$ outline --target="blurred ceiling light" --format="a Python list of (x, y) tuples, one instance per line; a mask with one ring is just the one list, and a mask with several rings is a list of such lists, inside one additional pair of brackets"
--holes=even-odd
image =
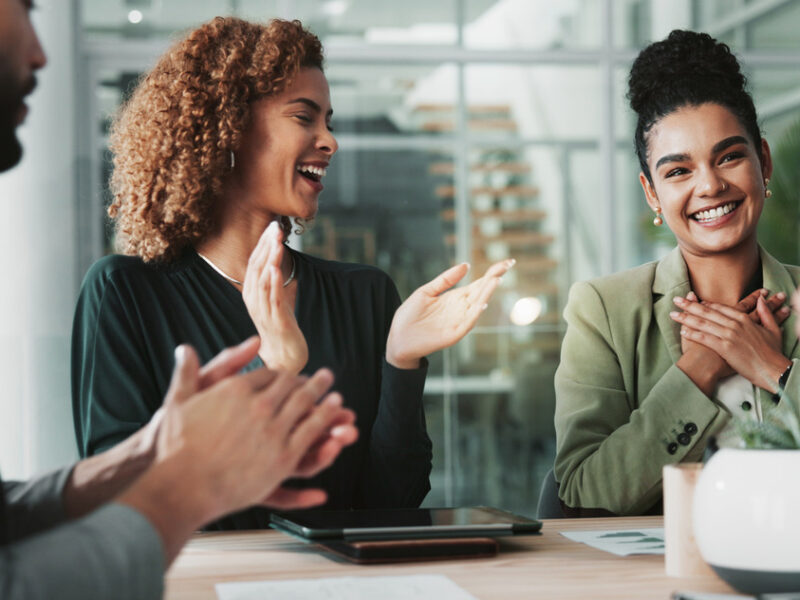
[(523, 297), (515, 302), (510, 314), (510, 318), (513, 324), (520, 326), (525, 326), (534, 322), (540, 315), (542, 311), (542, 303), (537, 297)]
[(143, 13), (139, 10), (134, 9), (129, 12), (127, 16), (129, 22), (133, 24), (139, 24), (143, 19)]
[(323, 4), (321, 8), (321, 12), (326, 15), (332, 17), (336, 17), (340, 16), (346, 12), (349, 6), (349, 2), (346, 0), (329, 0)]

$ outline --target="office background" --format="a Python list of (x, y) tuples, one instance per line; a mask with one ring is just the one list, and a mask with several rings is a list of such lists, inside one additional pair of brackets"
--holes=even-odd
[(674, 244), (670, 232), (654, 228), (640, 189), (632, 146), (633, 120), (624, 97), (627, 71), (639, 48), (678, 27), (706, 31), (730, 44), (747, 69), (763, 129), (776, 157), (775, 193), (763, 222), (762, 241), (784, 261), (800, 263), (797, 241), (800, 236), (800, 0), (404, 0), (42, 0), (33, 16), (49, 59), (20, 135), (27, 150), (22, 166), (0, 178), (5, 216), (0, 225), (0, 259), (6, 280), (1, 315), (0, 466), (5, 477), (22, 476), (66, 463), (76, 457), (69, 391), (69, 336), (74, 303), (83, 273), (113, 245), (105, 218), (110, 158), (106, 147), (109, 120), (138, 78), (181, 32), (222, 13), (249, 19), (298, 18), (324, 41), (339, 151), (330, 167), (314, 228), (291, 243), (320, 257), (375, 264), (391, 274), (403, 297), (450, 264), (467, 259), (478, 275), (490, 262), (511, 256), (518, 260), (473, 333), (458, 346), (432, 357), (425, 398), (429, 430), (434, 443), (434, 469), (427, 504), (492, 504), (532, 515), (542, 475), (553, 465), (553, 380), (563, 328), (560, 316), (570, 283), (659, 258)]

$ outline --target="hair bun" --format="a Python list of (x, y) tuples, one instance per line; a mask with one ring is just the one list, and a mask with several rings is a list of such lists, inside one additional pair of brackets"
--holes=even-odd
[(731, 93), (736, 94), (746, 90), (746, 79), (736, 58), (726, 44), (718, 42), (708, 34), (682, 30), (673, 30), (666, 39), (652, 44), (642, 51), (633, 64), (628, 81), (629, 87), (628, 96), (631, 107), (637, 113), (646, 113), (653, 103), (659, 104), (657, 98), (708, 86), (721, 87)]
[(726, 44), (719, 42), (706, 33), (681, 30), (673, 30), (666, 39), (653, 43), (641, 51), (632, 66), (628, 80), (628, 97), (631, 108), (638, 114), (634, 143), (642, 171), (650, 178), (647, 157), (646, 135), (657, 121), (681, 107), (715, 103), (728, 108), (738, 119), (760, 153), (761, 137), (754, 105), (738, 61)]

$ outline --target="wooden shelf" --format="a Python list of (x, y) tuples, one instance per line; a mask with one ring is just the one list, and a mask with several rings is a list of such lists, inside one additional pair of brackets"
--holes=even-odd
[[(504, 232), (495, 236), (486, 236), (478, 232), (473, 234), (473, 242), (480, 244), (495, 242), (503, 242), (511, 246), (548, 245), (554, 241), (554, 236), (537, 232), (517, 231), (511, 232)], [(455, 245), (456, 241), (456, 234), (448, 234), (445, 238), (446, 245)]]
[[(497, 172), (517, 174), (524, 174), (529, 173), (531, 169), (529, 164), (522, 162), (504, 162), (495, 164), (487, 163), (477, 163), (469, 166), (469, 171), (476, 173), (484, 173)], [(452, 175), (456, 171), (453, 162), (437, 162), (431, 164), (429, 168), (430, 174), (437, 175)]]
[[(499, 188), (488, 186), (478, 186), (470, 189), (470, 195), (488, 195), (496, 197), (503, 196), (517, 196), (526, 197), (537, 196), (539, 193), (539, 187), (528, 185), (513, 185)], [(455, 194), (455, 186), (451, 185), (443, 185), (435, 187), (435, 194), (442, 198), (452, 198)]]
[[(484, 130), (510, 131), (514, 132), (518, 129), (515, 121), (511, 119), (497, 118), (499, 119), (469, 119), (467, 122), (467, 129), (486, 131)], [(425, 132), (449, 132), (455, 130), (455, 121), (445, 120), (447, 121), (427, 121), (420, 124), (419, 130)]]
[[(503, 221), (511, 221), (515, 222), (526, 221), (539, 221), (544, 220), (547, 216), (547, 212), (539, 209), (517, 209), (508, 211), (500, 210), (491, 210), (487, 211), (473, 210), (471, 214), (473, 220), (477, 220), (486, 218), (497, 219)], [(441, 212), (441, 218), (446, 221), (451, 221), (455, 219), (455, 209), (446, 209)]]
[[(467, 105), (467, 110), (468, 114), (498, 114), (509, 115), (511, 111), (510, 105), (488, 104)], [(413, 108), (413, 111), (421, 113), (428, 112), (454, 112), (456, 109), (456, 105), (447, 103), (428, 103), (418, 105)]]

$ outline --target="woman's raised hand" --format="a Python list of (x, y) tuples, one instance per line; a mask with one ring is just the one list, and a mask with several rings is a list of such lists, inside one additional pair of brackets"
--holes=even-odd
[(397, 310), (393, 319), (387, 341), (386, 360), (395, 367), (403, 369), (417, 368), (422, 357), (455, 344), (470, 331), (485, 308), (500, 279), (515, 263), (515, 259), (509, 259), (494, 264), (488, 268), (484, 276), (461, 288), (452, 289), (467, 273), (469, 265), (465, 263), (452, 267), (415, 291)]
[(277, 221), (273, 221), (262, 234), (256, 247), (250, 255), (243, 285), (242, 295), (249, 314), (255, 325), (261, 340), (259, 356), (270, 369), (282, 369), (297, 375), (308, 362), (308, 346), (294, 315), (294, 307), (296, 295), (296, 284), (284, 288), (281, 273), (281, 266), (285, 250), (282, 233)]

